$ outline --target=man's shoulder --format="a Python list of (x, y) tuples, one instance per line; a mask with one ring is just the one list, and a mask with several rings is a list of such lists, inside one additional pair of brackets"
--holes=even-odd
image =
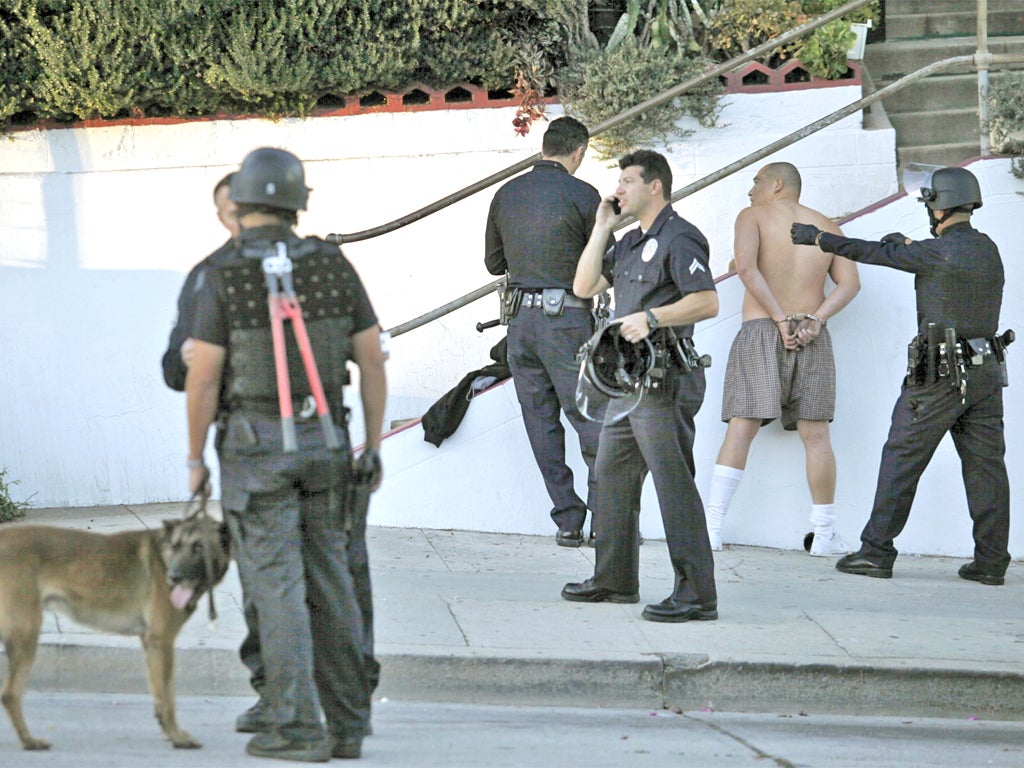
[(703, 232), (692, 222), (682, 216), (674, 210), (670, 210), (661, 227), (660, 233), (669, 239), (673, 239), (683, 236), (707, 242)]

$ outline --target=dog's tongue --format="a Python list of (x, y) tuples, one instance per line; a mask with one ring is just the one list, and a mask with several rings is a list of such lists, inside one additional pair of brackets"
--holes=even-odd
[(171, 590), (170, 599), (174, 607), (179, 610), (184, 610), (195, 591), (193, 589), (178, 585)]

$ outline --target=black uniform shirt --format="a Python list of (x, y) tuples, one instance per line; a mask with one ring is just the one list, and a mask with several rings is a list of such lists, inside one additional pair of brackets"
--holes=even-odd
[[(604, 256), (602, 273), (615, 288), (615, 310), (618, 317), (671, 304), (691, 293), (716, 289), (709, 268), (709, 246), (705, 237), (695, 226), (678, 215), (668, 204), (659, 213), (646, 233), (638, 227), (625, 234)], [(675, 327), (677, 334), (684, 337), (692, 336), (693, 324)]]
[(181, 347), (189, 335), (193, 324), (198, 293), (205, 281), (205, 274), (209, 267), (230, 252), (233, 240), (227, 242), (192, 268), (185, 280), (178, 299), (178, 317), (169, 337), (167, 349), (162, 358), (162, 365), (164, 380), (169, 387), (178, 391), (184, 391), (187, 369), (181, 356)]
[(960, 222), (947, 227), (937, 238), (905, 243), (881, 243), (842, 237), (827, 233), (821, 234), (820, 245), (822, 249), (861, 263), (886, 266), (915, 274), (918, 330), (924, 332), (929, 322), (941, 329), (953, 326), (960, 338), (993, 337), (997, 333), (1004, 281), (1003, 267), (997, 247), (988, 236), (975, 230), (969, 222)]
[(594, 187), (570, 174), (558, 161), (540, 160), (531, 171), (509, 181), (498, 190), (491, 203), (485, 231), (485, 265), (490, 274), (499, 275), (509, 272), (509, 285), (531, 289), (560, 288), (571, 290), (577, 264), (592, 231), (600, 196)]

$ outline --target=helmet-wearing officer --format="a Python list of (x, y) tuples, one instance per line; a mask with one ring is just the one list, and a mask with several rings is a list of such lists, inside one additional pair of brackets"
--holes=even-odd
[(886, 266), (915, 274), (918, 334), (910, 346), (908, 369), (883, 449), (874, 504), (862, 534), (860, 550), (837, 561), (836, 569), (848, 573), (889, 579), (898, 552), (893, 543), (906, 524), (919, 480), (944, 434), (950, 433), (960, 458), (975, 543), (973, 561), (959, 568), (960, 577), (990, 585), (1002, 585), (1008, 564), (1009, 490), (1004, 458), (1003, 409), (1002, 395), (1005, 347), (1012, 339), (1012, 332), (997, 336), (1004, 279), (1003, 267), (997, 247), (989, 237), (972, 228), (971, 214), (983, 204), (979, 181), (970, 171), (959, 167), (908, 168), (903, 180), (908, 193), (918, 189), (927, 211), (933, 239), (914, 241), (896, 232), (876, 242), (840, 237), (803, 224), (793, 224), (791, 237), (796, 244), (816, 243), (821, 249), (862, 263)]
[[(380, 480), (378, 455), (386, 389), (378, 322), (360, 279), (338, 248), (314, 237), (301, 238), (292, 230), (309, 197), (302, 164), (291, 152), (265, 147), (249, 154), (231, 180), (230, 197), (238, 206), (240, 229), (231, 258), (219, 261), (200, 290), (192, 333), (196, 347), (186, 383), (188, 399), (190, 491), (200, 491), (209, 476), (201, 458), (207, 433), (221, 403), (223, 434), (218, 446), (223, 508), (232, 533), (243, 588), (258, 617), (259, 656), (265, 673), (260, 707), (247, 720), (245, 730), (259, 731), (246, 746), (251, 755), (320, 762), (334, 756), (358, 757), (369, 720), (370, 696), (375, 669), (369, 633), (369, 581), (358, 574), (365, 569), (364, 510), (351, 503), (353, 485), (362, 482), (374, 489)], [(268, 310), (268, 288), (281, 292), (294, 289), (315, 361), (316, 375), (305, 365), (296, 338), (302, 324), (294, 318), (281, 323), (287, 362), (275, 367), (275, 329)], [(358, 365), (366, 429), (366, 452), (354, 464), (346, 426), (343, 390), (348, 359)], [(294, 445), (289, 446), (279, 395), (283, 381), (290, 385)], [(317, 398), (316, 378), (322, 382), (323, 398)]]

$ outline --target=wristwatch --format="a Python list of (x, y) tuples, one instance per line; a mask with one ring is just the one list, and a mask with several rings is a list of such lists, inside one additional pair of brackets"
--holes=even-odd
[(651, 309), (645, 309), (645, 313), (648, 323), (650, 331), (656, 330), (659, 326), (659, 322), (657, 318)]

